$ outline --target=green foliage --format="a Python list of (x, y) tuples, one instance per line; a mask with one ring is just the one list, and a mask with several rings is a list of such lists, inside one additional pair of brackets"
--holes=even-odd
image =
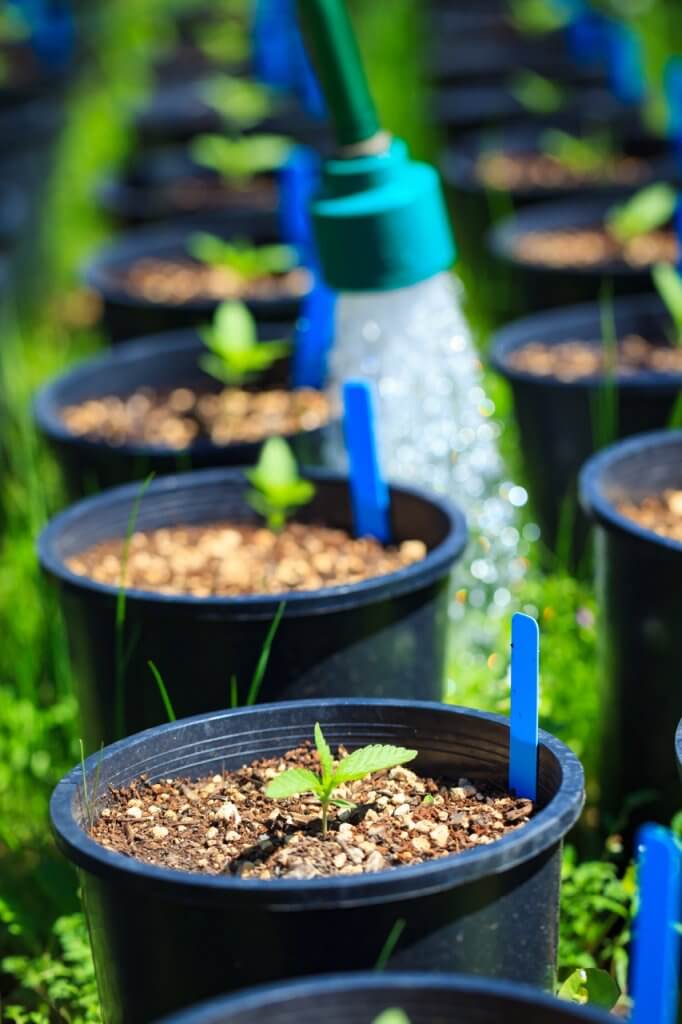
[(219, 135), (205, 134), (194, 139), (190, 146), (191, 155), (197, 163), (215, 171), (225, 180), (237, 187), (246, 185), (257, 175), (277, 170), (287, 161), (294, 143), (286, 137), (272, 134), (252, 135), (234, 139)]
[(231, 386), (240, 386), (250, 379), (258, 376), (276, 361), (289, 354), (291, 347), (290, 343), (284, 340), (258, 341), (256, 321), (244, 304), (234, 301), (221, 303), (215, 313), (212, 327), (201, 329), (201, 336), (211, 353), (200, 359), (201, 368), (217, 379)]
[(606, 228), (613, 237), (622, 244), (662, 227), (669, 222), (673, 215), (677, 204), (677, 194), (673, 187), (664, 183), (655, 183), (637, 191), (626, 203), (616, 205), (608, 211), (606, 219)]
[(560, 986), (557, 995), (562, 999), (569, 1002), (580, 1004), (589, 1004), (601, 1007), (610, 1011), (616, 1006), (621, 994), (619, 986), (609, 974), (602, 970), (590, 968), (580, 968), (571, 972)]
[(682, 277), (676, 267), (670, 264), (663, 263), (656, 265), (653, 269), (652, 274), (655, 286), (659, 294), (672, 318), (676, 330), (675, 339), (677, 344), (682, 345)]
[(229, 268), (246, 282), (254, 281), (273, 275), (285, 273), (294, 267), (297, 259), (295, 250), (290, 246), (279, 244), (252, 246), (241, 240), (229, 242), (206, 232), (198, 232), (189, 237), (188, 248), (191, 255), (199, 261), (207, 264)]
[(254, 127), (272, 114), (276, 109), (277, 103), (271, 92), (265, 87), (255, 82), (226, 75), (218, 75), (205, 82), (202, 92), (205, 102), (230, 124), (241, 130), (247, 130)]
[(524, 71), (516, 75), (509, 84), (509, 90), (512, 96), (529, 112), (535, 114), (548, 114), (557, 112), (563, 107), (565, 100), (564, 90), (553, 81), (532, 71)]
[(373, 1024), (410, 1024), (410, 1019), (404, 1011), (398, 1008), (389, 1008), (382, 1012), (379, 1016), (374, 1019)]
[(295, 510), (311, 501), (315, 493), (315, 485), (299, 476), (297, 464), (289, 445), (283, 438), (274, 437), (267, 440), (261, 450), (259, 460), (255, 468), (246, 471), (246, 476), (254, 489), (248, 492), (247, 498), (252, 508), (266, 519), (268, 527), (275, 532), (281, 530), (289, 517)]
[[(563, 860), (560, 929), (560, 967), (572, 971), (579, 969), (605, 971), (624, 992), (626, 988), (628, 960), (627, 948), (630, 938), (635, 907), (636, 885), (634, 865), (629, 865), (622, 874), (616, 864), (608, 860), (578, 862), (575, 850), (569, 846), (565, 851)], [(591, 983), (595, 988), (603, 983), (596, 980)]]
[(605, 168), (614, 157), (614, 147), (608, 135), (604, 134), (587, 137), (578, 137), (558, 129), (550, 129), (542, 133), (540, 144), (542, 151), (573, 173), (586, 175), (595, 174)]
[(563, 27), (568, 21), (568, 12), (561, 9), (560, 5), (549, 0), (509, 0), (509, 16), (512, 23), (520, 32), (531, 35), (539, 35), (557, 30)]
[(320, 726), (317, 722), (314, 728), (314, 737), (321, 768), (320, 776), (305, 768), (293, 768), (285, 771), (270, 782), (265, 790), (265, 794), (272, 799), (283, 799), (310, 792), (319, 799), (322, 809), (322, 834), (326, 836), (328, 828), (328, 811), (331, 804), (345, 808), (353, 807), (351, 803), (333, 795), (336, 788), (346, 783), (364, 778), (372, 774), (409, 762), (417, 756), (417, 751), (395, 746), (374, 744), (356, 750), (335, 764), (331, 752)]
[[(55, 1021), (64, 1021), (70, 1024), (101, 1024), (94, 968), (83, 914), (73, 914), (56, 919), (48, 947), (39, 951), (28, 951), (3, 958), (0, 967), (11, 980), (11, 989), (5, 1006), (3, 1019), (14, 1024), (51, 1024)], [(29, 945), (17, 916), (6, 903), (0, 902), (0, 917), (4, 925), (12, 930), (17, 945)]]
[(248, 32), (241, 26), (235, 24), (234, 18), (228, 21), (198, 26), (194, 36), (195, 43), (200, 50), (208, 59), (220, 64), (233, 65), (244, 62), (249, 58), (250, 42)]

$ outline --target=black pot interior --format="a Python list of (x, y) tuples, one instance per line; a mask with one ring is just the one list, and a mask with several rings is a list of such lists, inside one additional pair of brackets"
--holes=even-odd
[(682, 433), (676, 432), (667, 438), (660, 434), (656, 442), (643, 442), (640, 447), (627, 449), (604, 465), (598, 483), (598, 487), (603, 497), (614, 506), (624, 501), (639, 501), (649, 496), (660, 494), (667, 489), (682, 490)]

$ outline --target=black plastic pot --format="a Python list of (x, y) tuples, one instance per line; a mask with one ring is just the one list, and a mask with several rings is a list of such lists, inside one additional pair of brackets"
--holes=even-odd
[[(110, 340), (114, 343), (143, 336), (207, 323), (219, 304), (218, 300), (203, 298), (181, 303), (157, 302), (132, 293), (126, 288), (121, 276), (130, 265), (142, 259), (162, 259), (187, 258), (187, 239), (196, 231), (206, 231), (224, 238), (246, 239), (255, 244), (277, 241), (279, 231), (276, 217), (270, 214), (236, 210), (210, 217), (185, 219), (180, 224), (141, 228), (123, 235), (100, 251), (84, 270), (85, 282), (101, 297), (103, 304), (103, 326)], [(294, 321), (299, 314), (301, 298), (293, 297), (271, 300), (247, 300), (246, 303), (258, 321)]]
[(611, 282), (614, 295), (633, 295), (651, 290), (650, 267), (635, 268), (621, 261), (606, 262), (595, 267), (567, 266), (556, 267), (522, 260), (514, 250), (519, 237), (532, 232), (603, 225), (605, 216), (615, 200), (611, 196), (592, 199), (568, 199), (563, 201), (539, 203), (524, 209), (497, 224), (488, 236), (488, 247), (502, 278), (506, 277), (512, 286), (502, 294), (514, 296), (508, 309), (499, 311), (508, 317), (519, 313), (537, 311), (580, 302), (598, 301), (605, 282)]
[(448, 34), (435, 36), (426, 59), (426, 72), (429, 79), (438, 85), (495, 84), (507, 80), (520, 71), (530, 71), (553, 80), (571, 84), (596, 85), (604, 83), (604, 73), (594, 66), (576, 64), (569, 53), (562, 33), (548, 33), (540, 38), (513, 38), (496, 40), (487, 36), (476, 37), (467, 32), (455, 37)]
[[(206, 83), (200, 79), (164, 84), (154, 94), (146, 107), (138, 111), (134, 122), (139, 146), (146, 147), (186, 142), (203, 133), (241, 132), (239, 126), (230, 126), (220, 114), (206, 103), (201, 93)], [(290, 101), (283, 101), (280, 109), (249, 129), (248, 133), (254, 131), (287, 135), (301, 142), (311, 145), (327, 142), (328, 129), (325, 123), (312, 118)]]
[(682, 713), (682, 693), (678, 681), (682, 652), (682, 543), (653, 533), (621, 515), (616, 507), (622, 500), (638, 500), (668, 488), (682, 489), (682, 431), (665, 431), (643, 435), (618, 443), (591, 458), (580, 475), (581, 500), (587, 513), (596, 525), (596, 575), (602, 615), (602, 647), (604, 654), (601, 788), (603, 808), (614, 817), (622, 811), (624, 801), (633, 794), (652, 791), (651, 798), (638, 810), (649, 819), (654, 817), (666, 823), (680, 807), (679, 781), (672, 744)]
[[(244, 700), (267, 633), (282, 600), (286, 604), (260, 694), (262, 700), (360, 696), (441, 699), (447, 634), (449, 576), (466, 543), (466, 527), (462, 514), (444, 501), (404, 487), (391, 489), (395, 539), (423, 539), (430, 552), (424, 560), (390, 575), (343, 587), (279, 595), (203, 598), (131, 590), (127, 591), (125, 633), (132, 647), (124, 673), (117, 672), (115, 614), (118, 590), (72, 574), (64, 561), (97, 541), (124, 536), (140, 487), (136, 483), (78, 503), (54, 519), (41, 536), (39, 550), (42, 567), (58, 581), (70, 640), (84, 735), (91, 747), (165, 721), (164, 709), (147, 663), (152, 659), (163, 676), (178, 717), (220, 709), (227, 704), (230, 678), (235, 674)], [(136, 530), (228, 520), (258, 522), (246, 500), (247, 482), (238, 470), (206, 470), (153, 481), (140, 504)], [(308, 474), (317, 484), (316, 498), (299, 512), (297, 520), (352, 529), (349, 490), (344, 478), (316, 471)]]
[(355, 974), (344, 978), (337, 975), (268, 986), (242, 994), (215, 1000), (165, 1019), (159, 1024), (259, 1024), (266, 1019), (269, 1024), (317, 1024), (322, 1011), (327, 1024), (372, 1024), (385, 1009), (398, 1007), (405, 1012), (411, 1024), (562, 1024), (609, 1024), (614, 1018), (593, 1008), (572, 1005), (540, 992), (506, 982), (463, 977), (439, 977), (432, 974), (401, 974), (390, 972)]
[[(251, 880), (175, 872), (146, 865), (99, 846), (85, 834), (81, 768), (74, 769), (56, 788), (51, 804), (52, 822), (60, 849), (79, 868), (106, 1024), (142, 1024), (204, 998), (269, 981), (324, 972), (372, 969), (398, 922), (405, 922), (388, 963), (395, 970), (468, 973), (507, 978), (549, 988), (553, 985), (557, 951), (561, 842), (579, 815), (583, 801), (583, 772), (573, 753), (549, 734), (540, 734), (538, 812), (528, 824), (495, 843), (418, 865), (370, 874), (306, 880)], [(89, 788), (99, 770), (99, 792), (130, 783), (144, 772), (149, 779), (209, 774), (282, 753), (310, 737), (315, 720), (320, 722), (332, 747), (342, 742), (353, 748), (376, 742), (409, 745), (420, 751), (413, 765), (419, 773), (504, 781), (508, 762), (508, 722), (502, 717), (439, 704), (362, 700), (279, 704), (200, 717), (158, 728), (116, 744), (85, 762)], [(149, 970), (151, 951), (164, 962), (163, 972)]]
[[(55, 452), (65, 481), (68, 500), (73, 501), (112, 486), (144, 479), (152, 472), (157, 476), (200, 468), (223, 466), (247, 466), (256, 463), (261, 446), (260, 442), (216, 445), (206, 438), (181, 451), (151, 444), (112, 444), (75, 435), (64, 424), (61, 413), (66, 406), (107, 395), (129, 396), (141, 386), (164, 392), (179, 387), (192, 387), (204, 392), (218, 392), (222, 386), (200, 368), (199, 361), (206, 350), (201, 338), (195, 331), (181, 331), (132, 342), (100, 357), (94, 358), (47, 384), (37, 394), (34, 408), (37, 425)], [(300, 463), (317, 466), (322, 460), (322, 429), (287, 436)], [(262, 340), (284, 338), (291, 334), (294, 324), (261, 324), (258, 331)], [(261, 387), (286, 387), (288, 383), (287, 366), (280, 364), (262, 379)]]
[[(448, 140), (456, 142), (462, 134), (510, 122), (533, 120), (533, 114), (510, 93), (508, 83), (443, 86), (433, 93), (431, 114)], [(558, 115), (577, 116), (582, 112), (586, 118), (592, 118), (597, 126), (616, 118), (622, 119), (623, 107), (605, 89), (575, 86), (569, 89), (565, 102)], [(633, 113), (633, 122), (637, 125), (637, 115)], [(544, 118), (548, 115), (537, 115)]]
[[(551, 345), (578, 339), (601, 343), (602, 333), (599, 305), (587, 304), (535, 315), (508, 325), (492, 337), (491, 366), (510, 383), (520, 433), (522, 457), (533, 507), (546, 544), (553, 553), (559, 550), (575, 564), (583, 552), (588, 524), (577, 508), (577, 481), (580, 468), (593, 452), (607, 441), (665, 427), (682, 387), (682, 374), (635, 373), (619, 379), (616, 390), (617, 416), (614, 435), (608, 437), (606, 382), (603, 376), (584, 378), (567, 382), (528, 373), (508, 365), (511, 353), (536, 340)], [(655, 295), (616, 300), (613, 310), (617, 337), (635, 333), (653, 342), (665, 342), (671, 330), (670, 316)]]
[[(97, 194), (101, 207), (119, 226), (128, 228), (153, 222), (176, 220), (181, 217), (201, 215), (208, 216), (225, 211), (254, 209), (258, 217), (264, 211), (274, 215), (277, 208), (277, 188), (274, 174), (259, 175), (254, 182), (266, 182), (272, 185), (272, 193), (258, 197), (249, 191), (236, 188), (224, 190), (224, 196), (218, 204), (214, 195), (202, 198), (198, 188), (203, 182), (210, 187), (219, 186), (221, 178), (217, 173), (196, 163), (187, 149), (172, 148), (147, 151), (134, 158), (121, 174), (111, 175), (104, 180)], [(184, 179), (197, 183), (197, 192), (183, 201), (168, 193), (171, 186)]]

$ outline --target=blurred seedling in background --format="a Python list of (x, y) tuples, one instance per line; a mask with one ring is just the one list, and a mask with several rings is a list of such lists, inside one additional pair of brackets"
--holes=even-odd
[(233, 17), (227, 20), (200, 26), (196, 29), (194, 36), (194, 42), (203, 55), (210, 60), (225, 65), (236, 65), (247, 61), (250, 53), (250, 39), (245, 25), (240, 25), (236, 18)]
[(198, 136), (192, 143), (190, 149), (193, 159), (199, 164), (214, 171), (223, 179), (235, 187), (243, 187), (250, 183), (256, 175), (277, 171), (287, 160), (293, 147), (293, 142), (286, 137), (272, 134), (253, 135), (235, 139), (227, 138), (220, 135), (207, 134)]
[(575, 174), (588, 175), (595, 174), (607, 168), (614, 158), (615, 154), (612, 141), (605, 133), (584, 138), (578, 137), (557, 129), (551, 129), (541, 134), (540, 147), (544, 154), (551, 157), (562, 166)]
[(606, 218), (606, 229), (615, 240), (622, 244), (626, 244), (634, 239), (665, 226), (674, 215), (677, 203), (677, 193), (670, 185), (663, 183), (656, 183), (639, 190), (627, 201), (609, 208)]
[(548, 114), (558, 112), (563, 106), (566, 99), (564, 90), (551, 80), (531, 71), (522, 71), (511, 80), (508, 87), (510, 94), (528, 111), (535, 114)]
[(214, 266), (228, 268), (245, 281), (249, 282), (288, 272), (296, 266), (297, 258), (296, 250), (287, 245), (275, 244), (252, 246), (245, 241), (237, 240), (230, 242), (205, 232), (197, 232), (190, 237), (188, 247), (190, 254), (200, 262)]
[(519, 32), (530, 35), (539, 35), (558, 30), (565, 26), (569, 19), (569, 12), (560, 5), (549, 0), (509, 0), (509, 19), (513, 25)]
[(230, 125), (240, 130), (248, 130), (273, 114), (277, 106), (277, 101), (269, 89), (257, 83), (227, 75), (220, 75), (209, 79), (202, 88), (203, 100)]
[(226, 301), (219, 306), (214, 314), (213, 325), (200, 329), (200, 334), (210, 353), (200, 357), (200, 365), (203, 370), (218, 380), (230, 386), (239, 387), (261, 374), (277, 361), (291, 353), (291, 343), (285, 340), (258, 341), (256, 320), (244, 304), (236, 301)]
[(662, 263), (656, 265), (651, 272), (657, 292), (664, 303), (673, 321), (674, 331), (673, 344), (682, 345), (682, 277), (678, 269), (671, 264)]
[(322, 810), (322, 835), (327, 835), (329, 806), (333, 805), (348, 810), (356, 805), (333, 794), (339, 786), (350, 782), (360, 780), (372, 774), (401, 765), (413, 760), (417, 755), (417, 751), (395, 746), (374, 744), (359, 749), (335, 762), (320, 725), (316, 723), (314, 729), (314, 738), (322, 770), (319, 775), (311, 770), (303, 768), (291, 768), (280, 774), (266, 786), (265, 795), (272, 799), (284, 799), (311, 792), (320, 802)]
[(389, 1008), (382, 1012), (379, 1016), (375, 1018), (372, 1024), (411, 1024), (410, 1018), (404, 1011), (398, 1008)]
[(288, 444), (283, 438), (274, 437), (267, 440), (263, 446), (257, 465), (252, 469), (246, 471), (246, 475), (253, 488), (247, 493), (247, 499), (251, 507), (266, 520), (268, 528), (274, 532), (280, 531), (284, 526), (288, 518), (300, 507), (310, 502), (315, 495), (315, 486), (308, 480), (301, 478), (295, 458)]

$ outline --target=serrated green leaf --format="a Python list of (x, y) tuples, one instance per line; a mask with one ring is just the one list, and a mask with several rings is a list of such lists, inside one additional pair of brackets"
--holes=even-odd
[(316, 722), (314, 728), (314, 739), (319, 757), (322, 770), (322, 779), (325, 784), (332, 777), (333, 771), (333, 760), (330, 748), (325, 738), (320, 724)]
[(658, 264), (653, 268), (652, 273), (655, 286), (662, 300), (666, 306), (672, 318), (676, 328), (676, 341), (678, 345), (682, 344), (682, 277), (676, 268), (670, 264)]
[(625, 243), (639, 236), (664, 226), (674, 214), (677, 203), (676, 191), (671, 186), (664, 183), (655, 183), (640, 190), (625, 203), (613, 207), (607, 212), (606, 225), (608, 230), (620, 243)]
[(272, 799), (282, 799), (309, 792), (319, 796), (321, 791), (320, 781), (317, 775), (308, 769), (300, 768), (293, 768), (285, 771), (269, 782), (265, 789), (265, 795)]
[(562, 1000), (583, 1005), (590, 1004), (610, 1010), (615, 1006), (619, 999), (621, 994), (619, 987), (613, 978), (605, 971), (595, 968), (579, 968), (571, 973), (561, 986), (557, 994)]
[(414, 759), (417, 755), (418, 751), (405, 748), (388, 745), (373, 744), (359, 749), (351, 753), (337, 765), (334, 775), (334, 783), (339, 784), (361, 779), (372, 773), (401, 765)]
[(389, 1008), (381, 1013), (379, 1016), (374, 1019), (373, 1024), (411, 1024), (410, 1019), (404, 1011), (398, 1008)]

